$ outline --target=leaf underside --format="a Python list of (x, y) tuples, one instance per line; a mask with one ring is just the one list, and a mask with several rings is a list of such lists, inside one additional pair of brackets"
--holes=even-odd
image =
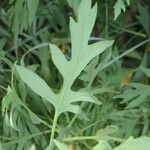
[(37, 75), (31, 71), (24, 68), (20, 66), (16, 66), (16, 69), (20, 76), (23, 81), (36, 93), (40, 96), (54, 105), (56, 111), (57, 111), (58, 115), (62, 113), (67, 111), (75, 113), (79, 113), (79, 106), (73, 104), (74, 102), (83, 101), (92, 102), (97, 104), (101, 104), (100, 103), (96, 98), (96, 97), (89, 93), (88, 91), (82, 90), (76, 92), (71, 90), (71, 87), (76, 78), (78, 77), (81, 72), (92, 59), (103, 52), (113, 44), (113, 41), (105, 40), (107, 41), (102, 41), (92, 44), (88, 44), (89, 38), (95, 22), (97, 11), (97, 5), (95, 5), (92, 9), (91, 6), (91, 1), (89, 0), (82, 0), (78, 11), (78, 21), (76, 22), (71, 17), (70, 20), (71, 44), (72, 53), (71, 54), (71, 60), (69, 61), (66, 59), (64, 55), (58, 47), (52, 44), (50, 44), (50, 48), (53, 62), (61, 74), (62, 74), (64, 82), (63, 85), (61, 92), (59, 94), (55, 94), (45, 82), (43, 79), (42, 79)]

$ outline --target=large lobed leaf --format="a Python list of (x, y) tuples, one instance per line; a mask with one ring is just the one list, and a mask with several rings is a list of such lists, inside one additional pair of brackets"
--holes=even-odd
[(17, 71), (19, 74), (21, 78), (30, 88), (40, 96), (47, 100), (53, 104), (58, 115), (64, 112), (69, 111), (74, 113), (78, 113), (79, 112), (79, 108), (78, 106), (73, 104), (74, 102), (81, 101), (93, 102), (94, 103), (100, 104), (100, 102), (89, 92), (84, 90), (75, 92), (71, 90), (71, 87), (76, 78), (78, 77), (81, 72), (90, 61), (95, 57), (100, 54), (109, 47), (113, 44), (113, 41), (102, 41), (92, 44), (88, 44), (88, 41), (93, 27), (95, 22), (97, 10), (97, 6), (95, 5), (92, 9), (91, 6), (91, 0), (82, 0), (78, 11), (78, 20), (76, 23), (71, 17), (70, 21), (71, 41), (72, 51), (71, 56), (71, 60), (69, 61), (66, 59), (64, 55), (58, 47), (52, 44), (50, 44), (50, 48), (53, 62), (58, 69), (62, 75), (64, 80), (63, 86), (61, 91), (59, 94), (55, 94), (41, 78), (34, 73), (27, 69), (20, 66), (16, 66)]

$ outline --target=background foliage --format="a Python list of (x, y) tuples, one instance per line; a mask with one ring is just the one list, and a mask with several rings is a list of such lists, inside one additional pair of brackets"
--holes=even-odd
[[(75, 114), (66, 111), (66, 110), (73, 111), (70, 107), (64, 106), (65, 111), (57, 109), (62, 112), (57, 120), (54, 136), (55, 140), (52, 149), (69, 150), (106, 150), (136, 150), (141, 149), (140, 146), (146, 150), (149, 150), (150, 140), (150, 68), (150, 0), (92, 0), (92, 6), (97, 3), (98, 8), (96, 21), (89, 40), (89, 44), (93, 44), (99, 42), (114, 40), (113, 46), (107, 44), (107, 50), (93, 59), (88, 60), (88, 65), (82, 70), (83, 68), (76, 74), (71, 86), (71, 91), (80, 92), (79, 97), (83, 96), (86, 101), (93, 101), (93, 96), (96, 102), (92, 103), (74, 101), (81, 109), (79, 113)], [(38, 78), (42, 78), (51, 89), (54, 94), (60, 93), (64, 86), (64, 76), (67, 80), (70, 74), (64, 74), (65, 67), (61, 70), (60, 64), (56, 64), (57, 61), (62, 60), (59, 55), (55, 51), (56, 47), (49, 48), (49, 43), (54, 44), (58, 47), (65, 56), (67, 61), (71, 59), (71, 44), (69, 24), (69, 19), (71, 16), (74, 20), (79, 21), (78, 15), (78, 9), (80, 5), (80, 0), (1, 0), (0, 9), (0, 110), (0, 135), (1, 149), (21, 150), (48, 149), (51, 133), (51, 129), (54, 122), (55, 108), (40, 95), (45, 93), (38, 89), (45, 89), (42, 86), (43, 82), (38, 84)], [(24, 67), (39, 75), (35, 82)], [(81, 66), (88, 54), (85, 48), (84, 57), (79, 59)], [(80, 33), (76, 29), (75, 32), (79, 38)], [(18, 71), (20, 67), (15, 64), (20, 65), (23, 70)], [(75, 64), (71, 63), (73, 69)], [(94, 103), (101, 103), (101, 106)], [(73, 98), (76, 97), (71, 93)], [(84, 29), (79, 28), (79, 31)], [(99, 47), (102, 49), (103, 45)]]

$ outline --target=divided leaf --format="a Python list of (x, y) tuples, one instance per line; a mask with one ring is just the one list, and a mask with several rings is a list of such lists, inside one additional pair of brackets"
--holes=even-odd
[(40, 96), (47, 100), (53, 104), (58, 115), (59, 115), (64, 112), (69, 111), (74, 113), (78, 113), (79, 111), (79, 107), (75, 105), (71, 104), (79, 101), (85, 101), (100, 104), (100, 103), (93, 95), (86, 91), (79, 91), (75, 92), (71, 90), (71, 87), (76, 78), (78, 77), (81, 72), (92, 59), (103, 52), (105, 50), (110, 47), (113, 43), (113, 41), (102, 41), (92, 44), (89, 45), (88, 43), (91, 32), (95, 22), (97, 10), (97, 6), (95, 5), (92, 9), (91, 6), (91, 0), (82, 0), (78, 11), (78, 20), (76, 23), (71, 17), (70, 21), (71, 41), (72, 50), (71, 53), (71, 60), (69, 61), (66, 59), (64, 55), (59, 48), (52, 44), (50, 44), (50, 48), (53, 62), (58, 69), (62, 75), (64, 80), (63, 86), (61, 92), (58, 94), (53, 93), (52, 91), (44, 81), (34, 73), (22, 67), (16, 66), (16, 68), (22, 80), (35, 92)]
[(121, 98), (123, 99), (122, 103), (128, 103), (127, 107), (126, 107), (127, 109), (130, 108), (141, 106), (140, 105), (150, 94), (150, 86), (148, 85), (146, 85), (138, 83), (132, 83), (127, 86), (131, 87), (131, 89), (128, 89), (123, 93), (115, 97), (116, 98)]
[[(126, 7), (123, 0), (117, 0), (117, 1), (114, 6), (114, 13), (115, 15), (114, 19), (115, 21), (120, 14), (122, 9), (125, 13)], [(126, 3), (129, 5), (130, 4), (130, 0), (126, 0)]]
[[(141, 103), (145, 101), (150, 95), (150, 86), (148, 85), (143, 84), (139, 83), (131, 83), (127, 85), (130, 87), (128, 88), (130, 89), (128, 89), (124, 92), (121, 94), (115, 97), (116, 98), (121, 98), (124, 100), (120, 103), (128, 103), (127, 107), (126, 107), (127, 109), (135, 107), (139, 107)], [(144, 73), (146, 76), (150, 77), (150, 69), (144, 67), (140, 67), (140, 68)]]

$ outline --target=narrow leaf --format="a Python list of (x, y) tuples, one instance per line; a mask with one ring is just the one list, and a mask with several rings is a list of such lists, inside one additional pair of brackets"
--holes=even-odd
[(45, 82), (43, 79), (42, 79), (37, 75), (28, 69), (23, 68), (25, 67), (17, 66), (16, 64), (16, 69), (19, 74), (21, 79), (36, 93), (43, 98), (50, 102), (54, 105), (55, 105), (55, 96), (51, 89), (50, 88)]
[(114, 6), (114, 15), (115, 15), (114, 19), (115, 21), (120, 14), (122, 9), (125, 13), (125, 8), (126, 10), (124, 2), (121, 0), (117, 0), (117, 1)]
[(28, 11), (29, 11), (28, 17), (29, 25), (31, 26), (32, 23), (35, 17), (36, 12), (39, 2), (39, 0), (27, 0)]
[(149, 68), (141, 67), (139, 68), (144, 72), (146, 76), (150, 77), (150, 69)]

